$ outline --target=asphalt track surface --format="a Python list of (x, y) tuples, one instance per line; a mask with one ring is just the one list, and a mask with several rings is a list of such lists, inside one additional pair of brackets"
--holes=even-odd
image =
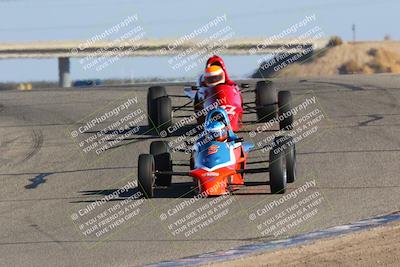
[[(0, 98), (0, 215), (0, 266), (129, 266), (146, 264), (229, 248), (326, 228), (398, 210), (400, 201), (400, 104), (400, 77), (391, 75), (355, 76), (354, 75), (300, 79), (274, 79), (275, 86), (281, 90), (290, 90), (296, 103), (301, 103), (304, 99), (315, 96), (317, 100), (315, 106), (297, 113), (296, 119), (317, 108), (325, 115), (315, 132), (297, 143), (297, 181), (289, 186), (287, 195), (311, 181), (315, 181), (315, 185), (298, 194), (296, 199), (288, 199), (253, 221), (248, 218), (273, 200), (281, 200), (283, 195), (269, 195), (268, 174), (248, 175), (248, 186), (240, 189), (231, 196), (196, 200), (175, 214), (171, 210), (179, 204), (192, 199), (191, 178), (173, 178), (173, 188), (156, 190), (157, 197), (151, 200), (131, 199), (137, 193), (137, 189), (120, 192), (111, 201), (101, 204), (85, 215), (73, 215), (130, 182), (134, 183), (136, 179), (138, 153), (148, 153), (150, 142), (160, 138), (146, 127), (147, 120), (138, 123), (138, 131), (115, 143), (115, 147), (97, 155), (92, 151), (84, 154), (78, 143), (117, 120), (113, 116), (73, 139), (70, 133), (92, 118), (111, 110), (128, 99), (136, 97), (138, 102), (127, 110), (146, 110), (146, 86), (131, 86), (90, 89), (53, 89), (26, 91), (0, 91)], [(259, 224), (312, 195), (318, 195), (322, 202), (314, 204), (318, 211), (302, 222), (281, 233), (276, 230), (264, 235), (258, 230)], [(119, 213), (132, 214), (119, 225), (96, 238), (93, 233), (85, 237), (79, 226), (98, 215), (98, 222)], [(178, 234), (172, 232), (178, 219), (192, 216), (216, 216), (213, 221), (192, 234), (187, 234), (191, 227)], [(256, 142), (274, 134), (271, 129), (250, 138), (249, 131), (263, 125), (254, 123), (255, 114), (245, 114), (245, 126), (239, 135)], [(170, 85), (167, 90), (170, 95), (182, 94), (182, 85)], [(251, 154), (252, 160), (268, 159), (268, 155), (259, 150)], [(174, 113), (175, 121), (193, 113), (188, 109)], [(177, 152), (172, 154), (175, 161), (188, 159), (184, 153)], [(173, 106), (185, 104), (187, 99), (174, 97)], [(245, 95), (246, 101), (254, 100), (254, 94)], [(185, 166), (178, 166), (175, 170), (184, 170)], [(207, 215), (208, 210), (213, 210), (213, 215)], [(250, 81), (250, 86), (254, 88), (254, 81)], [(175, 135), (184, 134), (183, 129)]]

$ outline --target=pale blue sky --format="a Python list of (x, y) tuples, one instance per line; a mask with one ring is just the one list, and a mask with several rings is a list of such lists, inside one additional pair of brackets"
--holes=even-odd
[[(137, 14), (139, 18), (138, 23), (144, 28), (147, 38), (160, 38), (177, 37), (190, 32), (217, 16), (226, 13), (227, 23), (235, 32), (235, 37), (264, 37), (278, 33), (308, 15), (316, 14), (316, 25), (320, 26), (327, 36), (337, 35), (349, 41), (352, 37), (351, 24), (357, 24), (357, 40), (382, 40), (385, 34), (389, 34), (393, 39), (400, 39), (399, 18), (400, 0), (316, 0), (246, 1), (208, 1), (169, 0), (159, 1), (141, 0), (137, 1), (113, 0), (0, 0), (0, 42), (14, 42), (38, 40), (84, 40), (116, 24), (129, 15)], [(154, 59), (147, 59), (136, 60), (132, 58), (122, 60), (106, 73), (90, 73), (82, 69), (77, 62), (72, 61), (72, 73), (74, 78), (95, 78), (141, 76), (180, 76), (179, 73), (171, 73), (162, 69), (170, 68), (161, 62), (156, 70), (152, 69)], [(11, 80), (57, 80), (57, 60), (0, 60), (0, 81)], [(248, 74), (252, 70), (238, 70), (237, 76)], [(144, 68), (137, 69), (136, 62), (141, 62)]]

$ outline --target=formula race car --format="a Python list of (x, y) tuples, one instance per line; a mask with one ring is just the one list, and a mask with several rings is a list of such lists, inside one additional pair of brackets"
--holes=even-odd
[[(150, 154), (140, 154), (138, 161), (138, 187), (145, 197), (150, 198), (154, 197), (154, 188), (157, 186), (171, 186), (172, 176), (189, 176), (193, 178), (194, 184), (198, 194), (205, 196), (228, 194), (245, 184), (245, 174), (269, 172), (269, 185), (272, 193), (284, 193), (285, 191), (287, 182), (293, 182), (295, 178), (296, 155), (295, 146), (290, 136), (284, 136), (276, 137), (269, 153), (269, 160), (265, 160), (253, 162), (248, 162), (248, 154), (254, 147), (253, 143), (245, 142), (232, 131), (230, 127), (230, 121), (227, 112), (222, 108), (216, 108), (209, 112), (206, 118), (205, 125), (206, 130), (200, 135), (193, 147), (192, 153), (189, 161), (190, 171), (182, 172), (173, 171), (173, 163), (167, 142), (161, 141), (155, 141), (151, 143), (150, 150)], [(227, 131), (226, 139), (222, 142), (215, 139), (215, 135), (210, 135), (209, 126), (215, 125), (216, 120), (219, 125), (224, 124)], [(248, 168), (247, 166), (253, 164), (260, 164), (269, 162), (269, 167), (257, 168)]]
[[(219, 56), (214, 56), (208, 59), (205, 72), (199, 79), (196, 86), (184, 87), (184, 93), (186, 97), (190, 98), (190, 102), (179, 107), (173, 108), (171, 98), (174, 96), (169, 96), (164, 86), (153, 86), (148, 89), (147, 100), (147, 108), (150, 128), (156, 127), (161, 130), (165, 130), (173, 124), (173, 113), (193, 103), (194, 113), (199, 114), (196, 118), (199, 125), (204, 122), (204, 118), (207, 112), (200, 112), (204, 110), (208, 111), (216, 106), (224, 107), (228, 114), (234, 132), (239, 131), (242, 125), (242, 119), (244, 111), (256, 113), (258, 122), (267, 122), (291, 109), (291, 93), (288, 91), (279, 91), (277, 95), (271, 81), (258, 81), (254, 90), (249, 89), (249, 84), (244, 84), (238, 85), (229, 78), (224, 61)], [(284, 119), (279, 121), (280, 129), (288, 130), (292, 129), (293, 116), (289, 115), (284, 117)], [(255, 93), (255, 101), (244, 103), (242, 93)]]

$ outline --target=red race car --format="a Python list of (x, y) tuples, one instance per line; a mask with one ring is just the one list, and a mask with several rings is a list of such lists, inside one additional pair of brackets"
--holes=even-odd
[[(204, 74), (200, 76), (196, 86), (187, 87), (183, 89), (186, 97), (190, 98), (190, 102), (178, 107), (172, 107), (172, 97), (181, 97), (179, 96), (169, 96), (164, 86), (153, 86), (148, 89), (147, 100), (147, 108), (150, 127), (165, 131), (167, 136), (172, 133), (173, 117), (173, 113), (185, 108), (193, 103), (194, 112), (194, 116), (198, 124), (202, 124), (208, 111), (217, 107), (222, 107), (227, 111), (233, 132), (238, 132), (242, 126), (244, 111), (257, 114), (257, 122), (267, 122), (288, 111), (291, 109), (291, 93), (288, 91), (280, 91), (277, 95), (271, 81), (258, 81), (254, 90), (249, 89), (249, 84), (241, 84), (240, 86), (229, 78), (224, 61), (218, 56), (213, 56), (207, 60)], [(291, 115), (279, 120), (280, 129), (290, 130), (292, 127), (293, 117)], [(255, 101), (244, 103), (242, 95), (246, 93), (255, 93)]]

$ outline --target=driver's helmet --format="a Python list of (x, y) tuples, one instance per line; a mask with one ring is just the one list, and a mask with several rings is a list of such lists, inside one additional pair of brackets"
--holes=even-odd
[(228, 132), (226, 126), (223, 122), (218, 121), (214, 121), (212, 122), (206, 126), (206, 132), (209, 139), (210, 137), (210, 140), (218, 141), (222, 142), (226, 140), (228, 136)]
[(225, 81), (225, 74), (223, 70), (220, 66), (215, 65), (211, 65), (205, 69), (205, 72), (203, 76), (204, 82), (206, 86), (216, 86), (217, 84), (224, 83)]

